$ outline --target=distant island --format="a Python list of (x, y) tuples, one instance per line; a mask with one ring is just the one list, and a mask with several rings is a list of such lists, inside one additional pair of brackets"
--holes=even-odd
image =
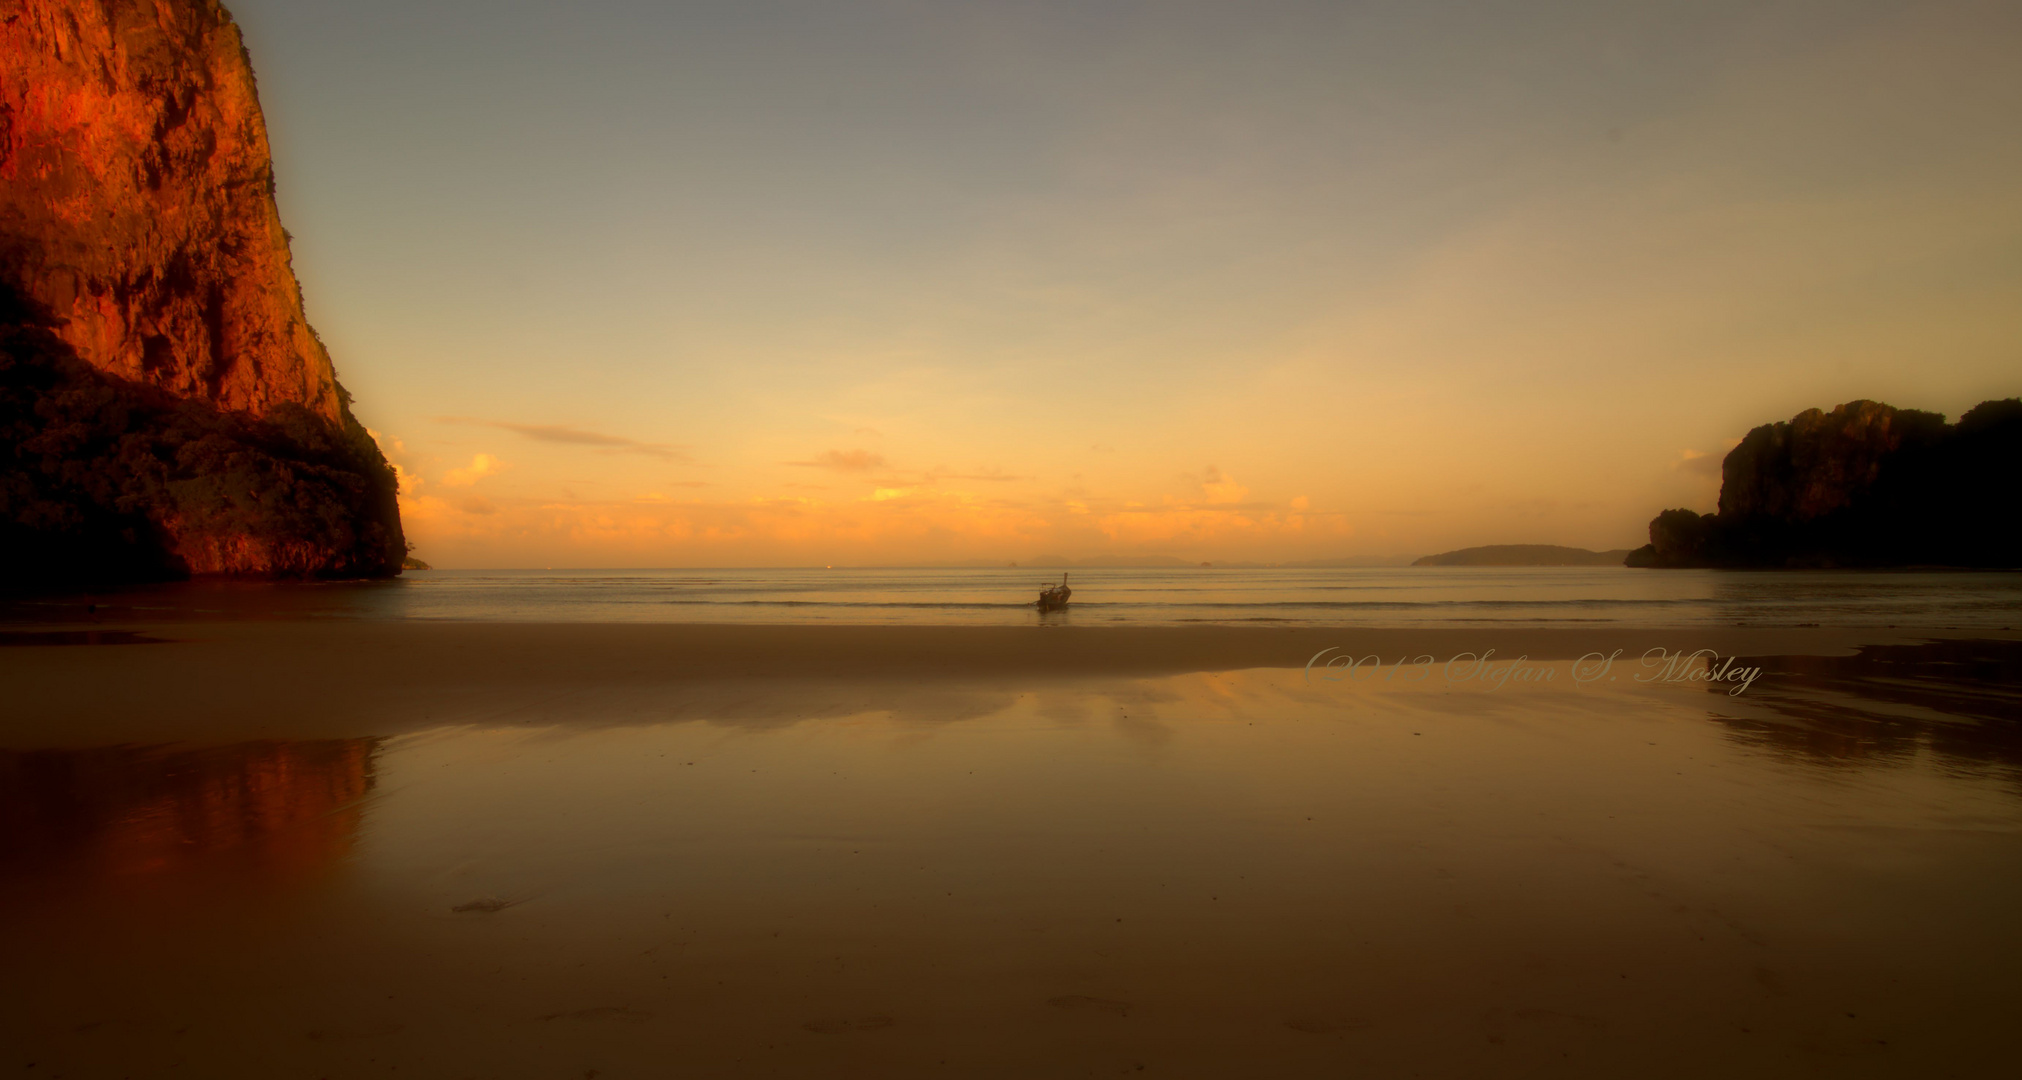
[(1620, 566), (1631, 552), (1627, 549), (1599, 551), (1552, 545), (1490, 545), (1461, 549), (1422, 557), (1412, 562), (1412, 566), (1530, 566), (1553, 567), (1586, 566)]
[(981, 561), (938, 565), (1006, 565), (1015, 568), (1054, 569), (1157, 569), (1161, 568), (1262, 569), (1295, 569), (1354, 568), (1405, 565), (1410, 556), (1362, 556), (1275, 562), (1231, 560), (1206, 561), (1188, 560), (1166, 555), (1103, 555), (1079, 558), (1048, 554), (1006, 564)]
[(1939, 414), (1860, 400), (1755, 428), (1725, 458), (1717, 513), (1703, 515), (1689, 509), (1666, 509), (1649, 523), (1650, 544), (1631, 553), (1627, 564), (1639, 567), (1817, 568), (1926, 566), (1972, 568), (2022, 568), (2022, 398), (1981, 402), (1951, 425)]
[(1033, 557), (1011, 565), (1029, 568), (1043, 569), (1076, 568), (1160, 568), (1196, 566), (1198, 564), (1175, 557), (1159, 555), (1147, 556), (1110, 555), (1082, 558), (1074, 558), (1053, 554)]

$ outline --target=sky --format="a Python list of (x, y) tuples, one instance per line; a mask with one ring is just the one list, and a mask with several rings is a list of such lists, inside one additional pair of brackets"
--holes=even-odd
[(1720, 457), (1753, 426), (1863, 397), (1948, 414), (2022, 388), (2022, 4), (1944, 2), (1005, 2), (616, 2), (236, 0), (275, 149), (279, 199), (308, 309), (364, 422), (401, 472), (403, 519), (418, 556), (440, 567), (880, 565), (1153, 555), (1219, 562), (1390, 558), (1495, 542), (1636, 547), (1658, 509), (1714, 507)]

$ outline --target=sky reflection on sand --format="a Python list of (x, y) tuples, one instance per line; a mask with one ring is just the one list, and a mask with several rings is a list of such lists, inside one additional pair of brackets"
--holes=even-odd
[[(75, 875), (44, 859), (11, 859), (5, 877), (9, 952), (34, 975), (7, 989), (6, 1040), (77, 1076), (184, 1065), (215, 1076), (399, 1070), (432, 1075), (654, 1075), (673, 1062), (714, 1073), (1027, 1075), (1043, 1073), (1302, 1074), (1351, 1068), (1449, 1075), (1544, 1067), (1596, 1076), (1824, 1065), (1858, 1075), (1974, 1065), (2021, 999), (2006, 974), (2022, 954), (2022, 792), (2005, 749), (1972, 770), (1945, 744), (1887, 729), (1837, 731), (1872, 754), (1793, 753), (1803, 720), (1764, 705), (1758, 717), (1690, 687), (1387, 688), (1309, 684), (1294, 670), (928, 687), (917, 697), (774, 687), (770, 703), (724, 695), (675, 722), (490, 723), (430, 729), (377, 742), (263, 743), (212, 751), (50, 752), (14, 769), (73, 778), (61, 801), (10, 796), (8, 826), (89, 806), (93, 815), (268, 822), (178, 834), (214, 856), (312, 836), (326, 872), (306, 879), (287, 861), (188, 858), (163, 865), (180, 887), (132, 891), (91, 876), (59, 906), (43, 886)], [(304, 798), (211, 802), (201, 791), (251, 792), (284, 773)], [(156, 762), (164, 779), (135, 781), (135, 762)]]

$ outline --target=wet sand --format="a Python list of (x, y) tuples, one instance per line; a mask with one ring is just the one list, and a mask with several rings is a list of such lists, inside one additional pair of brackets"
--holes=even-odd
[(0, 678), (11, 691), (0, 709), (8, 746), (57, 746), (159, 741), (387, 735), (442, 725), (512, 723), (584, 725), (687, 719), (792, 720), (885, 708), (934, 720), (984, 714), (1035, 680), (1124, 677), (1303, 666), (1322, 650), (1389, 662), (1429, 655), (1443, 663), (1463, 653), (1562, 661), (1616, 649), (1632, 659), (1652, 648), (1754, 655), (1847, 655), (1863, 644), (1920, 641), (1929, 634), (1891, 629), (1560, 630), (1187, 627), (989, 627), (508, 623), (252, 620), (27, 626), (0, 631)]
[[(754, 627), (235, 622), (19, 629), (101, 637), (10, 640), (0, 655), (0, 939), (11, 976), (0, 991), (0, 1041), (25, 1076), (712, 1076), (1971, 1075), (2010, 1058), (2005, 1027), (2022, 1004), (2022, 749), (2014, 735), (2016, 635), (1934, 644), (1915, 631), (1471, 631)], [(1700, 682), (1574, 681), (1574, 657), (1657, 646), (1758, 658), (1766, 673), (1739, 697)], [(1551, 679), (1521, 682), (1327, 678), (1302, 666), (1329, 646), (1366, 656), (1528, 655)]]

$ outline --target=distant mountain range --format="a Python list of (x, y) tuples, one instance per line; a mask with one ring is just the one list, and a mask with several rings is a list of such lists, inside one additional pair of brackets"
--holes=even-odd
[(1599, 551), (1552, 545), (1490, 545), (1461, 549), (1422, 557), (1413, 562), (1412, 566), (1620, 566), (1630, 553), (1628, 549)]

